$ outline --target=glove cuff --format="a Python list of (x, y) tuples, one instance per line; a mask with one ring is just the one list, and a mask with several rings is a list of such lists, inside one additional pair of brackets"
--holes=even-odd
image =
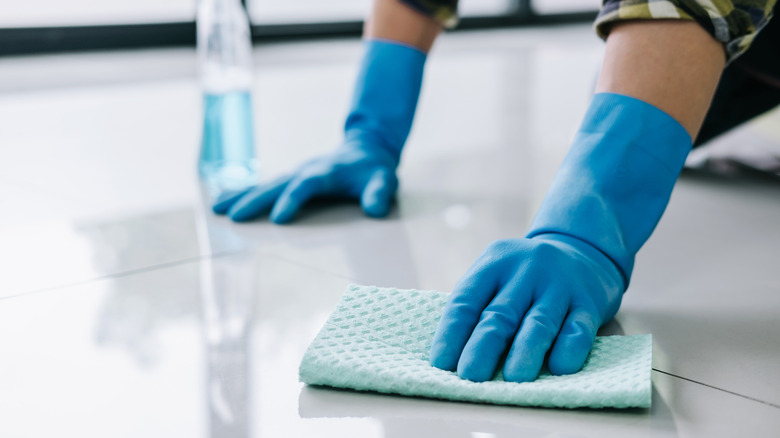
[(603, 253), (621, 270), (627, 288), (633, 267), (635, 254), (649, 237), (657, 224), (668, 202), (675, 182), (691, 149), (691, 139), (686, 130), (673, 118), (661, 110), (638, 99), (613, 93), (601, 93), (595, 95), (570, 151), (564, 160), (528, 233), (529, 238), (547, 233), (556, 233), (575, 237), (591, 245)]
[[(679, 174), (692, 147), (692, 139), (683, 126), (672, 117), (657, 107), (638, 99), (628, 96), (612, 93), (599, 93), (594, 96), (579, 131), (580, 135), (594, 134), (603, 137), (600, 143), (630, 149), (634, 147), (641, 147), (648, 156), (654, 158), (662, 168), (666, 168), (676, 178)], [(650, 170), (657, 170), (655, 164), (650, 162), (645, 165)]]
[(371, 147), (379, 147), (390, 153), (398, 162), (404, 144), (410, 132), (421, 87), (424, 67), (427, 56), (424, 52), (410, 46), (387, 40), (371, 39), (365, 41), (365, 52), (357, 79), (350, 110), (345, 125), (345, 143)]

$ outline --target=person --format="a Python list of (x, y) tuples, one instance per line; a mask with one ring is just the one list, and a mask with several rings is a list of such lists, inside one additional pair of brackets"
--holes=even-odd
[[(477, 259), (452, 292), (432, 342), (430, 364), (473, 381), (486, 381), (501, 368), (505, 380), (523, 382), (535, 379), (544, 365), (555, 375), (580, 371), (593, 345), (598, 328), (616, 314), (631, 277), (635, 255), (658, 223), (691, 147), (700, 144), (780, 104), (780, 49), (777, 21), (770, 22), (776, 0), (605, 0), (594, 27), (606, 41), (606, 50), (595, 93), (580, 128), (526, 236), (494, 242)], [(288, 224), (307, 201), (320, 195), (342, 195), (358, 199), (366, 216), (387, 216), (398, 185), (396, 170), (413, 120), (427, 54), (440, 31), (455, 24), (457, 0), (376, 0), (364, 30), (365, 48), (342, 144), (332, 153), (313, 159), (281, 179), (219, 198), (212, 209), (240, 223), (270, 212), (270, 221)]]

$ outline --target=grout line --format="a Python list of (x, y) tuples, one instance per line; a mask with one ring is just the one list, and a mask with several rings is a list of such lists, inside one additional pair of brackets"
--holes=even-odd
[(652, 370), (669, 376), (674, 377), (693, 383), (697, 384), (743, 398), (763, 404), (776, 408), (780, 408), (780, 405), (758, 399), (735, 392), (721, 388), (708, 384), (674, 374), (667, 372), (654, 368)]
[(27, 296), (29, 295), (43, 293), (60, 289), (64, 289), (87, 284), (108, 279), (124, 277), (183, 265), (203, 260), (217, 258), (239, 254), (245, 250), (231, 250), (226, 251), (201, 255), (164, 263), (110, 274), (103, 275), (75, 282), (14, 294), (6, 296), (0, 297), (0, 301)]

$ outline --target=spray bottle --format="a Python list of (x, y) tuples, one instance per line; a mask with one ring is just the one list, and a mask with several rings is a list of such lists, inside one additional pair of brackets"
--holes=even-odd
[(200, 0), (197, 15), (197, 50), (200, 78), (203, 92), (204, 118), (201, 149), (198, 165), (199, 175), (209, 191), (214, 195), (231, 190), (239, 190), (257, 183), (258, 177), (257, 160), (255, 154), (253, 120), (251, 97), (251, 81), (252, 77), (251, 62), (252, 51), (248, 17), (239, 0)]

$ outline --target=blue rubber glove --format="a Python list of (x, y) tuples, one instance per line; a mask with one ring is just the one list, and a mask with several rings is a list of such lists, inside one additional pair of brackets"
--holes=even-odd
[(526, 238), (497, 241), (488, 247), (457, 285), (445, 309), (432, 343), (431, 362), (434, 367), (457, 372), (461, 377), (474, 381), (490, 380), (501, 366), (505, 380), (520, 382), (535, 380), (547, 359), (547, 367), (552, 374), (571, 374), (581, 369), (593, 344), (598, 328), (613, 317), (618, 309), (632, 272), (635, 254), (649, 237), (660, 219), (691, 146), (691, 138), (680, 124), (658, 108), (631, 97), (607, 93), (595, 95), (571, 149), (556, 176)]
[(350, 111), (346, 121), (344, 142), (334, 152), (307, 162), (290, 175), (244, 191), (222, 195), (212, 208), (216, 214), (227, 214), (233, 221), (246, 221), (257, 217), (271, 209), (270, 218), (274, 223), (290, 222), (305, 203), (316, 196), (334, 196), (360, 199), (363, 211), (370, 217), (382, 217), (387, 215), (398, 186), (396, 173), (403, 146), (410, 132), (421, 86), (426, 54), (414, 48), (386, 40), (368, 40), (365, 44), (365, 53), (357, 80)]

